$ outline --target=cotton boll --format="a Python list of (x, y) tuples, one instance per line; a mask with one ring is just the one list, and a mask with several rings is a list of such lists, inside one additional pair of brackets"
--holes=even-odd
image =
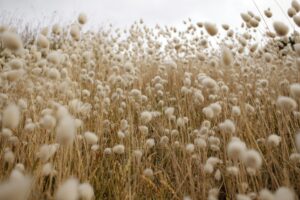
[(281, 138), (281, 137), (275, 134), (273, 134), (269, 136), (267, 140), (268, 145), (273, 146), (278, 146), (280, 144)]
[(56, 140), (59, 144), (64, 145), (68, 145), (72, 144), (75, 138), (76, 132), (76, 128), (74, 119), (70, 116), (69, 115), (65, 115), (65, 116), (61, 118), (56, 129)]
[(277, 107), (284, 111), (292, 111), (296, 109), (297, 107), (297, 102), (293, 99), (289, 97), (283, 96), (279, 96), (276, 103)]
[(284, 23), (279, 21), (275, 21), (273, 24), (274, 29), (276, 32), (278, 36), (286, 36), (288, 34), (289, 30), (288, 26)]
[(97, 143), (98, 141), (98, 137), (95, 133), (91, 132), (85, 132), (84, 135), (84, 137), (86, 141), (89, 145), (93, 145)]
[(77, 179), (73, 178), (69, 178), (69, 179), (62, 183), (59, 187), (56, 193), (56, 200), (78, 200), (79, 196), (78, 190), (78, 186), (79, 184)]
[(79, 196), (82, 200), (92, 200), (94, 197), (94, 191), (92, 186), (88, 183), (84, 183), (80, 184), (78, 188)]
[(228, 119), (225, 120), (225, 121), (219, 124), (219, 129), (220, 127), (221, 132), (226, 133), (232, 134), (235, 133), (236, 130), (234, 122)]
[(80, 13), (78, 17), (78, 22), (83, 25), (86, 24), (87, 20), (87, 16), (83, 13)]
[(10, 104), (3, 110), (2, 117), (2, 126), (6, 128), (13, 129), (18, 127), (20, 119), (20, 112), (19, 107), (14, 104)]
[(23, 48), (22, 40), (21, 40), (20, 36), (15, 33), (8, 32), (4, 32), (2, 35), (2, 39), (4, 46), (5, 47), (13, 51), (19, 50), (19, 49)]
[(124, 145), (120, 144), (116, 145), (115, 145), (112, 150), (114, 150), (112, 151), (116, 154), (119, 154), (120, 155), (125, 153), (125, 149)]
[(214, 36), (218, 33), (218, 30), (216, 25), (212, 23), (206, 22), (205, 24), (204, 22), (204, 27), (208, 33), (209, 35)]
[(274, 196), (275, 197), (274, 200), (295, 200), (295, 195), (293, 191), (289, 188), (285, 187), (281, 187), (277, 189)]

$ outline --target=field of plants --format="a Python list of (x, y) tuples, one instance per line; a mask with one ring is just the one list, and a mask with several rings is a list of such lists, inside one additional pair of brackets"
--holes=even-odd
[(300, 35), (298, 31), (300, 24), (300, 2), (293, 0), (285, 14), (290, 24), (275, 20), (271, 9), (241, 12), (241, 27), (232, 27), (228, 24), (216, 24), (212, 22), (185, 20), (183, 30), (170, 26), (149, 27), (141, 20), (136, 21), (127, 30), (111, 26), (97, 30), (82, 30), (88, 22), (88, 13), (82, 13), (69, 25), (57, 24), (40, 28), (37, 33), (29, 33), (10, 24), (0, 25), (0, 200), (67, 200), (130, 199), (221, 200), (299, 200), (300, 194), (300, 78)]

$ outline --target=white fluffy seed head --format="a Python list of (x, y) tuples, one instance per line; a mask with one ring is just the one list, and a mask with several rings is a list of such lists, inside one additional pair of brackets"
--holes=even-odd
[(98, 137), (95, 133), (91, 132), (85, 132), (84, 135), (84, 137), (86, 141), (89, 145), (93, 145), (97, 143), (98, 141)]
[(52, 164), (51, 163), (47, 163), (43, 165), (42, 171), (42, 175), (45, 176), (49, 176), (54, 175), (56, 174), (56, 170), (54, 169)]
[(53, 115), (47, 114), (46, 115), (42, 117), (39, 123), (40, 124), (42, 128), (49, 130), (53, 129), (54, 128), (56, 124), (56, 120), (55, 117), (51, 116)]
[(294, 23), (299, 27), (300, 27), (300, 15), (294, 15), (293, 18)]
[(278, 108), (279, 108), (284, 111), (292, 111), (296, 109), (297, 107), (297, 102), (293, 99), (289, 97), (283, 96), (279, 96), (276, 103)]
[(239, 106), (233, 106), (231, 112), (233, 116), (240, 116), (241, 115), (241, 111)]
[(151, 112), (147, 111), (143, 111), (141, 114), (141, 121), (143, 124), (147, 124), (148, 123), (152, 120), (152, 116)]
[(74, 140), (76, 135), (76, 131), (75, 120), (69, 115), (64, 115), (60, 120), (56, 129), (56, 140), (59, 144), (64, 145), (68, 145), (72, 144)]
[(2, 126), (6, 128), (13, 129), (18, 127), (20, 119), (20, 111), (18, 106), (14, 104), (10, 104), (3, 110), (2, 117)]
[(70, 29), (70, 34), (74, 40), (78, 41), (80, 38), (80, 29), (78, 25), (72, 25)]
[(7, 149), (4, 154), (4, 160), (6, 163), (13, 164), (15, 160), (15, 156), (13, 152), (9, 149)]
[(44, 49), (48, 49), (50, 44), (49, 43), (49, 42), (46, 36), (45, 36), (41, 34), (37, 37), (36, 43), (38, 47)]
[(140, 132), (144, 135), (146, 135), (144, 136), (148, 135), (148, 131), (149, 133), (148, 128), (147, 126), (140, 126), (138, 127)]
[(94, 191), (92, 186), (88, 183), (84, 183), (80, 184), (78, 188), (79, 196), (82, 200), (92, 200), (94, 197)]
[(275, 193), (275, 197), (274, 200), (295, 200), (295, 195), (293, 191), (294, 190), (289, 189), (291, 188), (283, 187), (281, 187), (277, 189)]
[(296, 12), (299, 12), (300, 10), (300, 4), (297, 0), (293, 0), (291, 3), (292, 8), (294, 8)]
[(241, 159), (243, 154), (244, 154), (247, 149), (246, 144), (239, 139), (231, 139), (231, 140), (228, 145), (227, 148), (227, 153), (230, 158), (234, 160)]
[(281, 138), (281, 137), (275, 134), (273, 134), (269, 136), (267, 140), (268, 145), (273, 146), (278, 146), (280, 144)]
[(125, 153), (125, 149), (124, 145), (120, 144), (116, 145), (115, 145), (112, 150), (114, 150), (112, 151), (116, 154), (120, 154), (120, 155)]
[(262, 164), (262, 159), (260, 155), (256, 150), (252, 149), (248, 150), (243, 154), (243, 161), (246, 167), (254, 170), (259, 170), (261, 168)]
[(78, 191), (78, 187), (79, 183), (77, 179), (73, 178), (69, 178), (69, 179), (62, 183), (62, 185), (60, 185), (56, 193), (56, 200), (78, 200), (79, 196)]
[(151, 148), (155, 146), (155, 140), (152, 138), (150, 138), (146, 140), (146, 146), (147, 148)]
[(214, 36), (218, 33), (218, 30), (216, 25), (212, 23), (208, 22), (204, 23), (204, 26), (209, 35)]
[(225, 121), (219, 124), (219, 129), (220, 127), (221, 132), (226, 133), (232, 134), (235, 133), (236, 130), (234, 122), (228, 119), (225, 120)]
[(78, 22), (83, 25), (86, 24), (87, 20), (87, 18), (86, 14), (82, 13), (80, 13), (78, 17)]
[(210, 107), (206, 107), (202, 109), (202, 111), (206, 118), (211, 119), (214, 117), (214, 112), (212, 108)]
[(222, 53), (222, 60), (223, 64), (225, 64), (227, 66), (231, 65), (233, 61), (233, 56), (231, 51), (227, 48), (223, 48)]
[(43, 162), (47, 162), (56, 152), (59, 147), (59, 145), (57, 144), (51, 144), (49, 145), (45, 144), (41, 146), (37, 154), (37, 157)]
[(275, 21), (273, 24), (274, 29), (277, 34), (277, 35), (283, 37), (281, 36), (285, 36), (287, 35), (289, 31), (289, 27), (284, 23), (279, 21)]
[(5, 48), (6, 47), (8, 49), (15, 51), (20, 49), (23, 48), (22, 40), (21, 40), (20, 36), (15, 33), (8, 32), (4, 32), (2, 35), (2, 40)]
[(262, 200), (274, 200), (274, 194), (270, 191), (267, 189), (262, 189), (259, 193), (259, 198)]
[(300, 99), (300, 84), (298, 83), (293, 83), (295, 84), (291, 84), (290, 87), (290, 92), (292, 96), (296, 99)]
[(191, 153), (190, 154), (194, 152), (195, 147), (194, 144), (188, 144), (187, 143), (186, 148), (187, 153)]
[(167, 114), (168, 119), (172, 118), (170, 117), (173, 116), (175, 110), (174, 107), (169, 107), (167, 108), (166, 108), (164, 112), (165, 114), (166, 116)]
[(149, 177), (147, 178), (152, 178), (154, 174), (152, 169), (150, 168), (146, 168), (143, 172), (144, 176)]

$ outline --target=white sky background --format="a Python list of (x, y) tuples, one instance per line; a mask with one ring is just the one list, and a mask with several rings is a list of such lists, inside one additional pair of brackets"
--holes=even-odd
[[(87, 14), (89, 20), (87, 26), (92, 27), (99, 27), (111, 23), (117, 27), (128, 27), (136, 20), (143, 18), (146, 24), (151, 25), (159, 24), (162, 25), (169, 25), (182, 26), (182, 21), (190, 17), (193, 22), (204, 21), (210, 21), (218, 24), (227, 23), (235, 27), (239, 27), (242, 21), (239, 13), (249, 10), (253, 11), (257, 15), (259, 14), (254, 5), (253, 0), (0, 0), (0, 23), (4, 23), (10, 17), (21, 19), (25, 22), (36, 23), (43, 23), (43, 25), (48, 25), (57, 22), (61, 23), (73, 21), (77, 18), (78, 13), (83, 12)], [(274, 17), (269, 22), (270, 26), (273, 20), (279, 20), (287, 22), (286, 11), (290, 7), (291, 0), (254, 0), (262, 12), (270, 6)], [(276, 2), (278, 2), (285, 13), (283, 13)], [(260, 26), (264, 28), (263, 21)]]

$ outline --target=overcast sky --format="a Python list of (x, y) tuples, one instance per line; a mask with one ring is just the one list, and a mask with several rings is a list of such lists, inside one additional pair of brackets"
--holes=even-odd
[[(218, 24), (227, 23), (235, 26), (239, 26), (241, 22), (240, 13), (250, 10), (257, 14), (257, 10), (254, 5), (253, 0), (0, 0), (0, 8), (2, 20), (0, 20), (3, 24), (3, 15), (7, 16), (6, 12), (15, 17), (20, 18), (26, 22), (42, 22), (46, 24), (62, 21), (71, 21), (76, 17), (79, 12), (85, 12), (89, 18), (88, 26), (98, 27), (110, 23), (121, 27), (128, 26), (138, 19), (143, 18), (145, 22), (150, 25), (160, 24), (163, 25), (180, 25), (182, 21), (190, 17), (194, 22), (199, 21), (211, 21)], [(272, 9), (275, 19), (287, 21), (286, 15), (286, 11), (290, 5), (290, 0), (254, 0), (262, 12), (269, 7)], [(284, 11), (284, 14), (280, 9), (279, 4)]]

